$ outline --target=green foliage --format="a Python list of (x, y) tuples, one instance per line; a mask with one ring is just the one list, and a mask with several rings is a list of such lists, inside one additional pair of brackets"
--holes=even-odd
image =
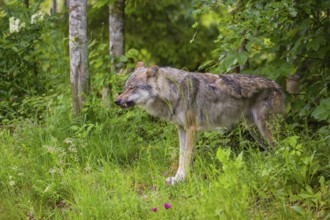
[[(174, 66), (180, 68), (197, 69), (200, 64), (206, 59), (211, 57), (209, 52), (213, 49), (215, 45), (213, 41), (217, 35), (217, 30), (215, 26), (201, 26), (197, 36), (195, 30), (190, 27), (194, 24), (192, 5), (193, 7), (193, 3), (187, 0), (178, 2), (173, 0), (160, 2), (148, 1), (131, 1), (127, 0), (125, 3), (125, 38), (126, 58), (122, 58), (129, 68), (135, 67), (130, 64), (139, 61), (144, 61), (145, 63), (156, 64), (162, 66)], [(108, 43), (108, 10), (107, 0), (94, 2), (89, 9), (88, 14), (88, 31), (90, 40), (97, 38), (100, 42)]]
[[(113, 1), (103, 0), (93, 3), (88, 12), (89, 28), (89, 63), (92, 90), (80, 117), (73, 119), (71, 115), (71, 103), (68, 81), (69, 76), (65, 16), (54, 17), (44, 14), (44, 20), (31, 24), (31, 17), (39, 10), (39, 4), (32, 2), (28, 9), (20, 2), (12, 1), (6, 2), (0, 12), (0, 68), (0, 197), (0, 219), (247, 219), (329, 219), (330, 195), (330, 175), (329, 78), (327, 61), (329, 56), (328, 29), (329, 20), (325, 15), (330, 1), (319, 2), (309, 1), (300, 2), (283, 0), (278, 2), (254, 1), (177, 1), (127, 1), (126, 13), (127, 17), (127, 53), (119, 59), (126, 62), (128, 68), (133, 68), (137, 61), (182, 67), (219, 72), (231, 71), (235, 67), (250, 62), (250, 68), (245, 72), (258, 73), (283, 82), (285, 77), (295, 72), (304, 64), (307, 70), (302, 73), (301, 94), (297, 97), (288, 97), (290, 113), (288, 120), (291, 124), (285, 126), (281, 124), (282, 138), (277, 138), (275, 148), (261, 153), (240, 126), (232, 132), (220, 133), (212, 132), (200, 134), (194, 153), (194, 161), (192, 171), (186, 182), (173, 186), (167, 186), (164, 179), (175, 174), (178, 157), (178, 142), (176, 127), (153, 117), (136, 108), (124, 111), (111, 103), (113, 97), (121, 91), (127, 75), (109, 74), (112, 61), (108, 54), (107, 33), (107, 4)], [(19, 31), (10, 33), (9, 20), (13, 16), (26, 24), (19, 26)], [(103, 87), (111, 86), (110, 105), (105, 104), (101, 99)], [(237, 50), (247, 38), (246, 51)], [(171, 204), (171, 209), (162, 208), (165, 202)], [(150, 211), (157, 206), (158, 212)]]
[(312, 116), (316, 119), (320, 121), (326, 120), (324, 121), (330, 121), (330, 112), (329, 114), (330, 108), (330, 98), (325, 99), (321, 100), (320, 105), (313, 111)]
[(185, 67), (192, 70), (196, 69), (204, 60), (210, 57), (209, 51), (213, 49), (215, 45), (212, 40), (216, 37), (216, 28), (201, 26), (199, 29), (199, 34), (195, 37), (195, 30), (190, 27), (194, 24), (192, 12), (192, 2), (187, 0), (178, 2), (171, 0), (169, 1), (156, 2), (152, 1), (127, 1), (126, 12), (126, 20), (127, 28), (126, 37), (127, 48), (134, 48), (140, 51), (145, 48), (151, 56), (150, 60), (145, 56), (143, 60), (149, 63), (154, 63), (161, 66), (173, 66), (181, 68)]
[[(32, 3), (28, 9), (22, 2), (11, 1), (1, 9), (0, 30), (1, 30), (0, 43), (0, 114), (0, 123), (5, 125), (8, 121), (21, 117), (42, 117), (40, 113), (47, 107), (44, 103), (50, 98), (49, 94), (53, 94), (64, 86), (63, 82), (67, 81), (63, 78), (68, 71), (68, 58), (65, 47), (64, 34), (56, 30), (58, 18), (52, 17), (44, 13), (39, 10), (39, 3)], [(35, 94), (39, 97), (34, 98)]]
[[(126, 218), (149, 219), (197, 218), (201, 219), (234, 218), (240, 219), (263, 218), (327, 218), (330, 194), (329, 189), (330, 179), (329, 166), (330, 154), (327, 142), (318, 135), (311, 137), (307, 128), (300, 134), (293, 131), (291, 127), (284, 128), (286, 138), (280, 140), (275, 149), (263, 153), (251, 146), (255, 145), (239, 136), (237, 141), (244, 143), (236, 149), (230, 149), (225, 135), (217, 135), (205, 134), (206, 142), (199, 142), (195, 152), (192, 172), (188, 180), (175, 186), (166, 185), (165, 178), (176, 172), (169, 167), (177, 162), (178, 152), (177, 132), (174, 126), (157, 120), (137, 109), (124, 111), (114, 107), (108, 110), (98, 98), (90, 99), (82, 117), (73, 121), (71, 118), (70, 99), (64, 96), (49, 99), (42, 123), (35, 119), (27, 119), (16, 122), (14, 130), (2, 128), (0, 132), (0, 164), (2, 168), (0, 174), (1, 200), (0, 204), (2, 216), (13, 218), (25, 218), (30, 215), (35, 218), (72, 219), (89, 219)], [(116, 75), (111, 79), (120, 84), (124, 76)], [(162, 207), (165, 202), (171, 204), (172, 208), (167, 210)], [(151, 212), (151, 207), (158, 207), (158, 212)]]
[[(281, 82), (285, 89), (284, 78), (296, 73), (300, 75), (299, 86), (301, 93), (296, 97), (288, 97), (288, 104), (291, 115), (295, 120), (301, 120), (297, 116), (309, 116), (326, 118), (330, 115), (325, 112), (323, 107), (317, 107), (322, 99), (326, 100), (329, 96), (329, 62), (330, 55), (329, 34), (329, 1), (324, 1), (317, 4), (313, 0), (300, 2), (284, 0), (278, 1), (229, 1), (202, 1), (195, 5), (194, 15), (196, 20), (195, 27), (211, 16), (218, 29), (217, 46), (213, 51), (214, 60), (206, 60), (202, 67), (218, 73), (230, 72), (249, 61), (249, 67), (242, 72), (266, 76), (271, 79)], [(245, 50), (240, 50), (245, 43)], [(323, 116), (319, 115), (323, 111)]]
[(63, 40), (63, 34), (54, 30), (55, 26), (55, 18), (51, 17), (43, 12), (39, 11), (37, 5), (33, 5), (29, 10), (23, 3), (13, 3), (2, 9), (2, 17), (0, 23), (1, 36), (0, 39), (0, 66), (1, 76), (0, 98), (7, 99), (24, 95), (37, 94), (41, 94), (52, 89), (60, 81), (57, 79), (62, 79), (62, 72), (68, 68), (62, 69), (67, 63), (68, 59), (64, 57), (65, 51), (62, 44)]
[(320, 105), (316, 107), (317, 108), (313, 111), (311, 116), (315, 118), (317, 121), (321, 122), (323, 126), (320, 126), (320, 128), (318, 131), (319, 133), (324, 135), (329, 141), (330, 139), (330, 98), (325, 98), (320, 101)]
[(89, 55), (89, 69), (91, 81), (92, 92), (98, 91), (102, 91), (102, 87), (109, 86), (110, 80), (111, 75), (109, 74), (110, 70), (110, 64), (111, 66), (110, 57), (108, 51), (108, 45), (104, 43), (94, 40), (88, 45)]
[(11, 124), (13, 121), (18, 120), (24, 118), (32, 118), (36, 119), (41, 120), (43, 119), (44, 115), (43, 113), (47, 110), (52, 99), (54, 99), (54, 96), (48, 96), (42, 95), (44, 96), (30, 97), (27, 96), (23, 99), (19, 101), (15, 98), (7, 101), (3, 101), (0, 105), (0, 113), (1, 111), (0, 120), (1, 124)]
[[(215, 51), (218, 56), (217, 69), (223, 72), (227, 70), (222, 61), (232, 54), (237, 52), (244, 40), (248, 41), (246, 48), (248, 53), (252, 68), (257, 70), (265, 64), (270, 62), (283, 60), (289, 65), (299, 66), (304, 60), (308, 60), (314, 65), (322, 67), (323, 71), (327, 64), (326, 60), (329, 56), (329, 49), (326, 40), (328, 33), (327, 25), (329, 21), (326, 15), (326, 11), (329, 5), (327, 1), (315, 5), (313, 0), (301, 3), (284, 0), (279, 2), (259, 1), (250, 1), (246, 2), (234, 1), (224, 1), (220, 3), (215, 1), (205, 1), (205, 3), (196, 6), (195, 14), (197, 18), (203, 19), (203, 14), (212, 9), (219, 13), (214, 15), (218, 23), (219, 35), (217, 41), (219, 45)], [(275, 79), (282, 75), (275, 77), (273, 75), (277, 67), (281, 67), (282, 63), (272, 63), (273, 71), (264, 74)], [(293, 73), (294, 69), (288, 68), (282, 74), (288, 75)], [(237, 64), (234, 59), (230, 59), (227, 63), (233, 66)]]

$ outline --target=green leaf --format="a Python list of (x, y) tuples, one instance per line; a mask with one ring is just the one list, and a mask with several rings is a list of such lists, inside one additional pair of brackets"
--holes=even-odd
[(301, 207), (295, 205), (295, 206), (290, 207), (296, 212), (300, 214), (303, 214), (304, 213)]
[(227, 69), (228, 68), (231, 67), (237, 63), (238, 59), (237, 60), (238, 55), (234, 52), (230, 52), (224, 59), (223, 63)]
[(300, 140), (300, 137), (298, 136), (290, 136), (286, 138), (283, 140), (283, 142), (284, 144), (294, 148), (297, 144), (299, 138)]
[(127, 54), (125, 54), (127, 58), (137, 58), (139, 55), (139, 51), (137, 49), (131, 48), (133, 49), (129, 49), (126, 53)]
[(74, 131), (76, 131), (80, 129), (80, 127), (75, 125), (73, 125), (73, 127), (72, 125), (70, 129)]
[(311, 40), (306, 46), (308, 50), (313, 49), (315, 51), (317, 51), (318, 50), (320, 45), (318, 41), (314, 40)]
[(312, 113), (312, 117), (320, 121), (325, 120), (330, 120), (330, 98), (325, 99), (321, 100), (320, 104)]
[(243, 51), (239, 53), (238, 56), (238, 64), (243, 65), (247, 62), (248, 58), (248, 53), (247, 51)]
[(209, 60), (205, 62), (200, 65), (198, 69), (199, 71), (205, 69), (209, 67), (213, 64), (214, 64), (214, 60)]
[(119, 57), (118, 62), (123, 63), (127, 62), (128, 60), (129, 59), (125, 56), (123, 55)]
[(231, 152), (230, 148), (226, 149), (219, 148), (216, 155), (219, 161), (223, 163), (225, 163), (229, 161), (229, 157)]
[(195, 28), (199, 26), (199, 22), (195, 22), (192, 26), (192, 28)]
[(289, 14), (293, 17), (296, 17), (297, 13), (297, 10), (296, 12), (295, 8), (292, 7), (292, 8), (287, 9), (289, 10)]
[(244, 165), (243, 156), (243, 150), (237, 157), (235, 161), (235, 164), (236, 168), (240, 169)]
[(321, 46), (325, 45), (326, 42), (323, 36), (316, 36), (316, 37), (309, 42), (308, 42), (306, 46), (308, 50), (309, 49), (313, 49), (314, 51), (318, 51), (320, 47)]

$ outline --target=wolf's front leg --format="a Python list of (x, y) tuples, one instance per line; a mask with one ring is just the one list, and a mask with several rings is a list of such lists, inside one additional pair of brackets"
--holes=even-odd
[(179, 167), (175, 176), (173, 177), (167, 178), (166, 181), (167, 183), (173, 185), (178, 182), (185, 180), (186, 176), (190, 169), (190, 166), (192, 154), (192, 149), (193, 151), (196, 130), (193, 126), (185, 130), (182, 126), (178, 126), (178, 132), (180, 145), (179, 166)]

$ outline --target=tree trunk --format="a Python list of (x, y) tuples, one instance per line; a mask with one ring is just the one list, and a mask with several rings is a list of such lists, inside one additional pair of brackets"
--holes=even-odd
[(119, 57), (123, 56), (124, 54), (124, 18), (125, 0), (115, 0), (115, 2), (109, 6), (109, 46), (110, 56), (114, 61), (114, 65), (111, 69), (111, 72), (114, 73), (120, 71), (123, 66), (123, 63), (119, 61)]
[(89, 82), (88, 61), (87, 38), (87, 28), (86, 7), (87, 5), (86, 0), (70, 0), (69, 5), (69, 36), (70, 58), (70, 80), (72, 95), (72, 100), (73, 112), (74, 116), (79, 115), (85, 98), (89, 93)]
[(55, 15), (57, 12), (57, 0), (53, 0), (52, 14)]
[[(125, 0), (115, 0), (109, 7), (109, 51), (111, 60), (113, 61), (111, 67), (110, 72), (113, 73), (121, 72), (124, 65), (119, 59), (120, 57), (124, 55), (125, 51), (124, 38), (124, 28), (125, 22), (124, 24), (125, 18), (124, 14), (125, 6)], [(102, 100), (104, 104), (108, 107), (110, 107), (110, 103), (111, 85), (105, 85), (102, 91)]]
[(70, 0), (62, 0), (64, 1), (64, 5), (66, 9), (67, 8), (68, 9), (70, 4)]
[[(240, 47), (238, 52), (241, 53), (244, 51), (247, 52), (246, 45), (248, 41), (245, 37), (241, 45), (241, 47)], [(247, 62), (246, 60), (245, 64), (240, 65), (239, 68), (239, 72), (240, 72), (245, 69), (249, 68), (249, 61), (247, 58)]]

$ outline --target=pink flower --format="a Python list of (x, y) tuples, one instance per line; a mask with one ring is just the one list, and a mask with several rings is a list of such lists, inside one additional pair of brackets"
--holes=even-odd
[(156, 212), (158, 210), (157, 207), (153, 207), (152, 209), (151, 207), (151, 211)]
[(164, 207), (165, 209), (169, 209), (173, 207), (169, 204), (165, 203), (164, 202)]

